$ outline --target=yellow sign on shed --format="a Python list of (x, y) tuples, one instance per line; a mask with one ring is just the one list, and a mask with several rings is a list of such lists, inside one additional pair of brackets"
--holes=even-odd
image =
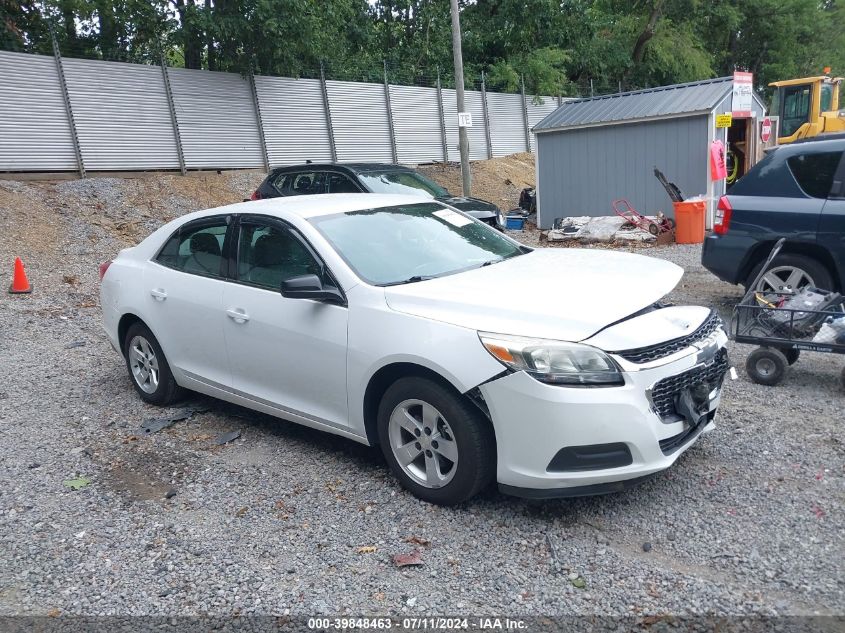
[(731, 127), (732, 123), (732, 114), (728, 113), (726, 114), (716, 115), (716, 128), (726, 128)]

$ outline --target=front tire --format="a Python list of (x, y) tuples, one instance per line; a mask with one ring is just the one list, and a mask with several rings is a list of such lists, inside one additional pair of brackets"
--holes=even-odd
[(788, 363), (786, 356), (780, 350), (772, 348), (762, 347), (755, 350), (749, 354), (746, 364), (746, 370), (752, 381), (758, 384), (769, 386), (777, 385), (781, 381), (784, 376)]
[(398, 380), (386, 391), (380, 403), (378, 415), (378, 431), (382, 451), (392, 471), (406, 489), (422, 500), (439, 505), (453, 505), (466, 501), (474, 496), (491, 482), (495, 475), (496, 459), (495, 437), (491, 425), (474, 406), (447, 387), (430, 379), (417, 377), (407, 377)]
[(159, 406), (168, 406), (181, 397), (181, 389), (176, 383), (161, 347), (157, 340), (147, 326), (140, 322), (136, 322), (129, 327), (124, 340), (124, 355), (130, 378), (138, 394), (145, 402)]

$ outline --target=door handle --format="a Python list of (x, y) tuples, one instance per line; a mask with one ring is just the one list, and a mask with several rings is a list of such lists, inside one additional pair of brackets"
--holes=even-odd
[(155, 288), (150, 290), (151, 296), (158, 301), (163, 301), (167, 298), (167, 294), (165, 290), (160, 288)]
[(249, 317), (244, 310), (240, 309), (228, 309), (226, 312), (227, 315), (235, 321), (235, 323), (241, 324), (249, 321)]

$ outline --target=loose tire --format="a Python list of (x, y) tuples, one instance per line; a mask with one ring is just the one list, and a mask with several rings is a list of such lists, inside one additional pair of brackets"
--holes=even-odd
[(382, 451), (392, 471), (404, 487), (422, 500), (439, 505), (454, 505), (470, 499), (490, 483), (495, 476), (496, 456), (495, 438), (491, 425), (472, 404), (466, 401), (446, 386), (430, 379), (417, 377), (407, 377), (398, 380), (385, 392), (378, 410), (378, 431)]
[[(812, 258), (801, 255), (788, 253), (779, 255), (775, 258), (769, 267), (769, 271), (760, 281), (758, 286), (753, 290), (764, 293), (792, 293), (805, 286), (810, 285), (823, 289), (832, 290), (833, 282), (830, 271), (820, 262)], [(750, 273), (745, 286), (750, 289), (765, 262), (760, 262)]]
[(157, 340), (147, 326), (137, 321), (129, 327), (124, 340), (124, 355), (128, 371), (134, 387), (142, 399), (148, 403), (160, 406), (166, 406), (177, 400), (181, 394), (181, 389), (176, 383), (163, 352)]
[(788, 363), (786, 356), (779, 350), (772, 348), (762, 347), (753, 351), (748, 357), (746, 364), (746, 370), (752, 381), (758, 384), (769, 386), (777, 385), (782, 379), (785, 373)]

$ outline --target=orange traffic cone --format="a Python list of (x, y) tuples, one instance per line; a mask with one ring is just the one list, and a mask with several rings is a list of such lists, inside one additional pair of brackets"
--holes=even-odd
[(16, 257), (14, 267), (13, 281), (8, 293), (17, 294), (31, 293), (32, 289), (27, 279), (23, 264), (20, 258)]

